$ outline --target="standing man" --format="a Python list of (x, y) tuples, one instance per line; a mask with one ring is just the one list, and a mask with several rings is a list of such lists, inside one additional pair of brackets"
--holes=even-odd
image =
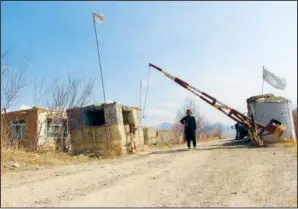
[(194, 150), (196, 147), (196, 129), (197, 129), (195, 117), (192, 116), (192, 111), (188, 109), (186, 113), (188, 115), (184, 117), (179, 121), (183, 124), (184, 124), (184, 133), (185, 139), (187, 142), (188, 149), (192, 148), (191, 147), (191, 142), (192, 140)]

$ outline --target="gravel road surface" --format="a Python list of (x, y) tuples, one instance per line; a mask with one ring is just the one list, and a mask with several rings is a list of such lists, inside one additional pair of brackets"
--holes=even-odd
[(194, 151), (187, 151), (184, 146), (168, 149), (152, 149), (152, 153), (141, 156), (134, 156), (118, 159), (97, 161), (86, 164), (62, 166), (33, 171), (18, 172), (7, 174), (2, 177), (1, 192), (2, 207), (57, 207), (92, 206), (96, 207), (109, 206), (128, 206), (185, 207), (189, 206), (202, 207), (230, 207), (234, 206), (259, 207), (297, 207), (297, 154), (287, 147), (280, 146), (261, 148), (251, 148), (241, 141), (237, 142), (230, 140), (221, 140), (212, 142), (200, 143), (198, 149)]

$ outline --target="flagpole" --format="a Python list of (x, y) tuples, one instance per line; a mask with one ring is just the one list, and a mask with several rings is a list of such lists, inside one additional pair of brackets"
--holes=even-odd
[(106, 103), (105, 91), (104, 87), (104, 83), (102, 70), (101, 59), (99, 51), (99, 46), (97, 33), (95, 20), (94, 17), (94, 12), (93, 14), (93, 18), (94, 28), (96, 40), (97, 46), (97, 51), (99, 63), (100, 73), (101, 71), (101, 76), (102, 86), (104, 99), (104, 103)]
[(262, 69), (263, 69), (262, 71), (263, 73), (262, 78), (262, 94), (263, 96), (264, 83), (264, 67), (264, 65)]

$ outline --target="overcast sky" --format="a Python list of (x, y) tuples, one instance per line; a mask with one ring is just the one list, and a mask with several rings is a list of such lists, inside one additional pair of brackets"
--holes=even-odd
[[(92, 16), (92, 12), (104, 12), (107, 22), (97, 26), (99, 34), (100, 48), (107, 99), (128, 105), (139, 106), (139, 85), (141, 80), (146, 80), (148, 71), (148, 63), (153, 63), (217, 98), (221, 101), (246, 113), (246, 98), (262, 93), (262, 68), (263, 64), (270, 71), (285, 78), (288, 84), (287, 89), (283, 91), (277, 90), (265, 83), (264, 93), (272, 93), (291, 99), (295, 108), (297, 104), (297, 2), (184, 2), (1, 2), (1, 50), (9, 50), (11, 59), (16, 66), (21, 65), (25, 56), (30, 56), (30, 62), (26, 73), (30, 81), (44, 77), (50, 80), (55, 76), (64, 77), (69, 73), (82, 77), (90, 75), (97, 79), (92, 99), (95, 104), (103, 101)], [(156, 71), (151, 71), (146, 110), (145, 124), (154, 126), (163, 122), (173, 122), (177, 110), (187, 98), (195, 98), (189, 93)], [(231, 120), (199, 99), (197, 101), (203, 114), (212, 122), (234, 123)], [(32, 85), (28, 85), (13, 108), (32, 106)], [(146, 89), (143, 87), (143, 98)]]

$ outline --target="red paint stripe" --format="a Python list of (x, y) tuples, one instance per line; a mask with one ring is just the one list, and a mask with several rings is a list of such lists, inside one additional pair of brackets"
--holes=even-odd
[(211, 105), (215, 106), (212, 104), (212, 102), (211, 102), (204, 97), (203, 96), (199, 96), (200, 98)]
[(202, 95), (203, 95), (210, 99), (211, 100), (213, 101), (211, 102), (207, 102), (210, 104), (214, 106), (216, 103), (216, 99), (213, 97), (203, 92), (202, 91)]
[(182, 80), (178, 78), (175, 78), (174, 81), (184, 87), (184, 88), (188, 88), (189, 84)]
[(162, 72), (164, 71), (161, 69), (161, 68), (154, 65), (150, 63), (149, 62), (149, 67), (152, 67)]
[(215, 98), (211, 96), (206, 93), (202, 92), (202, 96), (203, 95), (215, 101), (217, 100)]

